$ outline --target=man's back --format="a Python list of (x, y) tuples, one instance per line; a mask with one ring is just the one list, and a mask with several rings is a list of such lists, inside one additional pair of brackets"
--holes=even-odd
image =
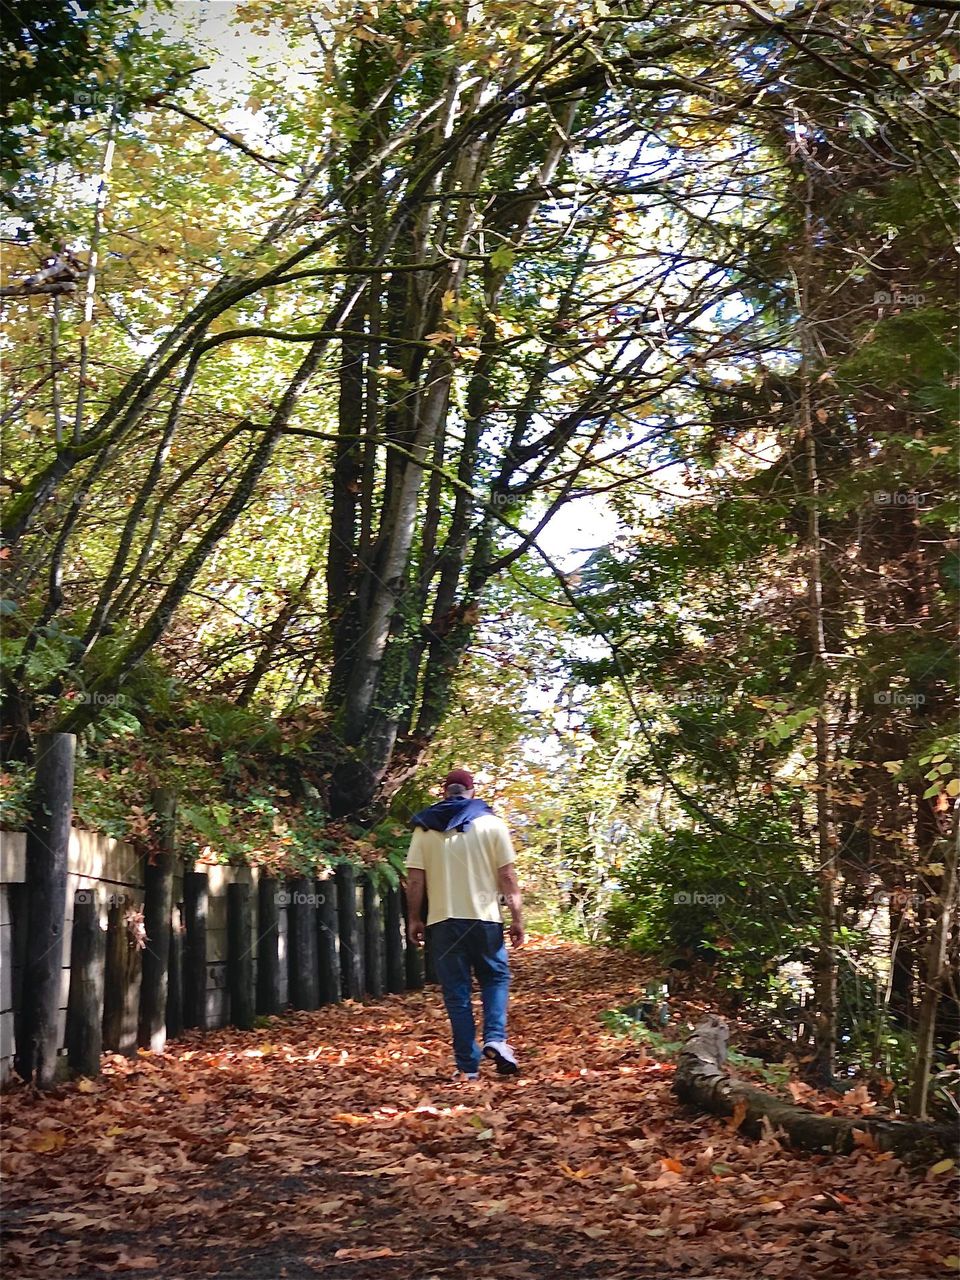
[[(521, 893), (514, 866), (515, 855), (507, 826), (482, 800), (475, 799), (473, 775), (466, 769), (453, 769), (443, 781), (444, 799), (415, 814), (410, 821), (414, 829), (407, 861), (408, 938), (417, 946), (430, 939), (434, 965), (451, 1025), (458, 1079), (476, 1080), (482, 1057), (494, 1061), (498, 1074), (515, 1075), (519, 1069), (515, 1053), (506, 1038), (510, 966), (504, 942), (505, 933), (500, 908), (501, 899), (511, 912), (510, 938), (515, 947), (523, 944)], [(471, 996), (472, 976), (479, 982), (484, 1014), (483, 1051), (477, 1046)], [(429, 920), (423, 921), (424, 899), (428, 900)]]
[(440, 831), (417, 828), (413, 834), (407, 868), (421, 868), (425, 874), (429, 913), (427, 923), (431, 925), (448, 918), (484, 920), (498, 923), (502, 920), (498, 890), (498, 869), (516, 860), (507, 824), (496, 815), (487, 813), (477, 817), (463, 830)]

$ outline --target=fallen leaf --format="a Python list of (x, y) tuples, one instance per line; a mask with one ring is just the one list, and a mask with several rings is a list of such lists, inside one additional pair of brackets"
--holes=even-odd
[(48, 1152), (59, 1151), (66, 1144), (66, 1137), (62, 1132), (47, 1130), (33, 1137), (28, 1144), (29, 1149), (38, 1152)]

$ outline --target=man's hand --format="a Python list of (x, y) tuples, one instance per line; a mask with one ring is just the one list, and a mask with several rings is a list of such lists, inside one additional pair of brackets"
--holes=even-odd
[(425, 924), (423, 918), (425, 902), (425, 871), (420, 868), (409, 868), (406, 883), (408, 927), (407, 931), (410, 944), (421, 947), (425, 940)]
[(498, 888), (509, 909), (512, 922), (508, 931), (513, 948), (521, 947), (524, 943), (525, 939), (522, 921), (522, 902), (520, 888), (514, 865), (511, 861), (498, 869)]
[(425, 925), (423, 919), (411, 919), (408, 924), (408, 936), (409, 940), (413, 945), (422, 946), (425, 941)]

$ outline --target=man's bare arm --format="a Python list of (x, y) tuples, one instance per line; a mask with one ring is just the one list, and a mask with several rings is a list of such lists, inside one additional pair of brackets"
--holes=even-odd
[(498, 869), (498, 888), (500, 893), (505, 899), (511, 915), (511, 923), (509, 933), (513, 947), (522, 946), (524, 941), (521, 892), (514, 863), (509, 863)]
[(417, 945), (422, 945), (425, 939), (425, 924), (423, 918), (423, 910), (425, 891), (425, 871), (417, 868), (412, 868), (407, 870), (406, 890), (408, 917), (408, 936), (411, 942)]

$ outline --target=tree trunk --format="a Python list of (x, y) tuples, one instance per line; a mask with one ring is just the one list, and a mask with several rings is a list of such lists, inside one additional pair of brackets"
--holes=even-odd
[(928, 948), (925, 969), (925, 984), (920, 1010), (915, 1061), (913, 1066), (910, 1108), (912, 1113), (922, 1119), (926, 1117), (930, 1076), (933, 1063), (937, 1010), (941, 988), (945, 974), (945, 965), (950, 931), (955, 917), (958, 869), (958, 825), (956, 819), (944, 858), (944, 870), (939, 894), (938, 910)]
[(71, 823), (76, 739), (68, 733), (41, 734), (37, 741), (36, 771), (26, 843), (26, 888), (27, 906), (26, 951), (22, 996), (21, 1039), (17, 1046), (16, 1069), (21, 1076), (45, 1090), (54, 1086), (57, 1066), (58, 1014), (61, 989), (68, 857)]
[(807, 589), (812, 668), (821, 703), (815, 721), (815, 741), (817, 848), (819, 868), (819, 945), (814, 967), (814, 984), (816, 991), (816, 1045), (809, 1073), (825, 1084), (834, 1078), (837, 1040), (836, 886), (837, 865), (831, 790), (830, 735), (828, 717), (829, 672), (825, 662), (822, 565), (822, 542), (820, 524), (821, 491), (811, 391), (814, 351), (811, 331), (812, 317), (809, 293), (812, 275), (813, 227), (813, 181), (807, 174), (804, 210), (804, 250), (799, 299), (802, 360), (800, 372), (800, 428), (806, 463), (808, 491), (808, 568)]
[(848, 1154), (863, 1144), (902, 1156), (932, 1159), (936, 1153), (958, 1149), (958, 1136), (951, 1128), (891, 1119), (876, 1118), (824, 1116), (778, 1098), (759, 1087), (733, 1080), (724, 1068), (729, 1032), (726, 1021), (710, 1014), (698, 1024), (680, 1052), (672, 1089), (680, 1101), (719, 1116), (733, 1116), (749, 1136), (761, 1136), (767, 1126), (784, 1133), (793, 1145), (804, 1150)]

